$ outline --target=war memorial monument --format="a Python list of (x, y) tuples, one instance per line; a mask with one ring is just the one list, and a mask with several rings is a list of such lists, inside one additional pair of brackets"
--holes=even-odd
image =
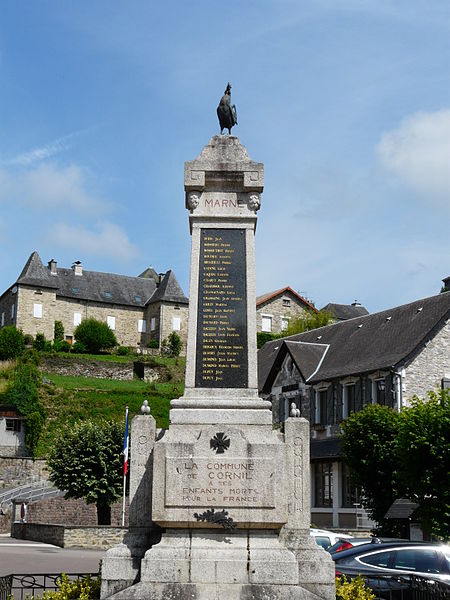
[[(184, 396), (171, 402), (169, 430), (157, 431), (154, 418), (146, 415), (134, 417), (131, 432), (130, 505), (129, 528), (122, 544), (108, 551), (102, 565), (102, 598), (153, 600), (295, 600), (334, 599), (334, 566), (329, 555), (310, 538), (309, 424), (304, 418), (292, 417), (286, 421), (284, 434), (272, 429), (270, 402), (259, 399), (257, 380), (254, 238), (264, 181), (264, 164), (252, 161), (235, 135), (215, 135), (197, 159), (185, 163), (184, 182), (192, 241), (191, 258), (189, 323)], [(237, 112), (229, 103), (229, 86), (222, 100), (231, 117), (220, 119), (221, 129), (235, 125)]]

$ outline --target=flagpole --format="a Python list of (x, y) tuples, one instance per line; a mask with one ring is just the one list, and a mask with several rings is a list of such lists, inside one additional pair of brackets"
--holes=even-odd
[(124, 441), (124, 447), (123, 451), (124, 455), (123, 481), (123, 495), (122, 518), (122, 528), (125, 524), (125, 516), (126, 494), (126, 480), (128, 468), (129, 441), (129, 431), (128, 406), (126, 406), (126, 421)]

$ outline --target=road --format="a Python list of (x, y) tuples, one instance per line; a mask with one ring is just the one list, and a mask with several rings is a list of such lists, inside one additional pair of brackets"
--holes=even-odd
[(11, 538), (0, 534), (0, 576), (11, 574), (63, 573), (83, 573), (90, 572), (94, 573), (98, 572), (99, 563), (106, 551), (79, 549), (64, 549), (53, 545)]

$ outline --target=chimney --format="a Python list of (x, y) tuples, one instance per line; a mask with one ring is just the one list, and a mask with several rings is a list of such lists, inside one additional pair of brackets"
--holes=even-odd
[(74, 274), (77, 276), (82, 276), (82, 265), (80, 261), (78, 260), (73, 263), (72, 268), (74, 270)]
[(158, 287), (161, 283), (165, 275), (165, 273), (159, 273), (158, 276), (158, 285), (157, 283)]
[(48, 267), (52, 275), (57, 275), (57, 262), (53, 259), (51, 259), (48, 263)]

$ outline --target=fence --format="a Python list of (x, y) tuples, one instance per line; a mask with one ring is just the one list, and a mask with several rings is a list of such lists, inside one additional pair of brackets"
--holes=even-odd
[[(21, 574), (19, 575), (9, 575), (0, 577), (0, 600), (8, 600), (11, 594), (14, 596), (14, 600), (24, 600), (29, 597), (39, 598), (44, 591), (56, 591), (58, 587), (57, 583), (63, 574)], [(79, 573), (77, 574), (67, 574), (69, 580), (85, 579), (88, 576), (97, 577), (99, 573)]]
[(376, 598), (380, 598), (384, 600), (450, 600), (450, 584), (439, 580), (426, 578), (414, 575), (405, 575), (401, 574), (397, 575), (375, 576), (367, 575), (363, 575), (367, 586), (375, 593)]

